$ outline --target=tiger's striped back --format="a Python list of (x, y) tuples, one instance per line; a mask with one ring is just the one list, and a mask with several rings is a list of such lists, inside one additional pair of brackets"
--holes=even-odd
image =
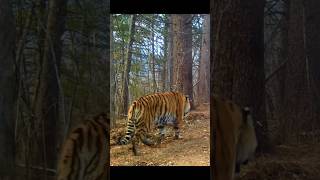
[(102, 180), (106, 179), (108, 175), (107, 170), (107, 163), (109, 156), (109, 148), (108, 150), (109, 142), (109, 125), (110, 121), (106, 114), (102, 113), (93, 118), (82, 123), (73, 129), (65, 141), (61, 151), (58, 163), (58, 169), (57, 180)]
[[(190, 110), (190, 103), (189, 98), (181, 93), (177, 92), (166, 92), (162, 93), (157, 93), (141, 97), (132, 103), (128, 111), (128, 115), (127, 128), (125, 136), (120, 139), (119, 144), (128, 144), (136, 134), (137, 140), (141, 139), (144, 144), (149, 145), (153, 145), (156, 143), (151, 141), (147, 137), (148, 133), (152, 130), (155, 125), (163, 127), (165, 125), (171, 120), (173, 124), (178, 136), (180, 127), (183, 122), (183, 118)], [(135, 149), (135, 142), (132, 142), (134, 147), (133, 148), (134, 153), (136, 154)]]

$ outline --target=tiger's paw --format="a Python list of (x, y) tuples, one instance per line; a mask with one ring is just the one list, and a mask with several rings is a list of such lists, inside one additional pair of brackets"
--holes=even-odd
[(158, 137), (155, 141), (155, 145), (154, 143), (155, 146), (161, 144), (161, 139), (159, 138)]
[(164, 134), (160, 134), (159, 140), (161, 141), (165, 139), (165, 135)]
[(154, 138), (155, 142), (155, 146), (156, 145), (162, 144), (161, 143), (165, 138), (164, 134), (157, 134)]

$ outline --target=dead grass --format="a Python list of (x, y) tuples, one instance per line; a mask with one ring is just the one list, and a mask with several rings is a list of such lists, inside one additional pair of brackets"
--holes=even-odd
[(171, 128), (167, 128), (167, 132), (165, 140), (157, 147), (150, 147), (139, 143), (140, 156), (134, 156), (131, 149), (132, 145), (131, 144), (123, 146), (114, 145), (119, 136), (124, 135), (125, 126), (125, 122), (120, 123), (117, 127), (111, 130), (111, 141), (110, 160), (111, 166), (209, 166), (210, 162), (210, 129), (209, 104), (201, 106), (192, 112), (185, 118), (185, 122), (180, 132), (184, 139), (174, 140), (173, 138), (174, 132)]
[(279, 180), (277, 179), (286, 180), (320, 180), (320, 144), (300, 144), (298, 145), (283, 145), (275, 147), (275, 149), (273, 153), (269, 155), (261, 156), (247, 166), (243, 166), (241, 170), (240, 179), (243, 180)]

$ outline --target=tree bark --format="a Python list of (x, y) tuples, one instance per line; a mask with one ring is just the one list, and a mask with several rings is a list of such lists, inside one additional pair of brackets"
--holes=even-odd
[(122, 114), (127, 114), (128, 106), (129, 95), (128, 93), (129, 81), (130, 77), (129, 74), (131, 70), (131, 66), (132, 50), (132, 46), (134, 41), (135, 29), (136, 15), (132, 15), (131, 17), (130, 34), (129, 43), (127, 51), (127, 56), (125, 68), (125, 75), (123, 81), (123, 86), (122, 84), (123, 89), (122, 94), (122, 106), (123, 104), (121, 111)]
[[(184, 15), (183, 16), (182, 28), (183, 32), (183, 66), (182, 72), (183, 80), (183, 92), (186, 96), (187, 94), (192, 102), (193, 99), (193, 85), (192, 66), (193, 61), (192, 56), (192, 15), (188, 14)], [(193, 104), (191, 102), (191, 104), (193, 108)]]
[[(116, 68), (117, 68), (112, 61), (113, 61), (114, 57), (113, 56), (113, 52), (109, 50), (113, 48), (113, 42), (112, 44), (113, 40), (114, 42), (113, 31), (111, 24), (108, 29), (109, 31), (110, 36), (110, 41), (109, 48), (105, 49), (107, 50), (106, 58), (107, 60), (106, 65), (108, 66), (106, 70), (106, 71), (110, 70), (110, 73), (107, 72), (108, 75), (111, 76), (107, 79), (110, 81), (110, 88), (111, 94), (114, 96), (109, 97), (110, 99), (110, 127), (111, 129), (115, 127), (116, 121), (116, 104), (114, 104), (118, 101), (116, 100), (117, 96), (117, 88), (118, 88), (116, 80), (118, 80), (115, 78), (117, 73)], [(109, 26), (110, 22), (110, 16), (108, 16), (107, 19), (107, 23)], [(108, 1), (107, 6), (109, 6), (109, 0)], [(113, 78), (110, 79), (110, 77), (111, 77)], [(111, 69), (110, 67), (111, 65)]]
[(43, 154), (39, 155), (43, 158), (41, 164), (46, 168), (55, 168), (58, 152), (57, 148), (60, 137), (64, 137), (59, 132), (63, 133), (62, 129), (58, 129), (61, 118), (59, 120), (59, 98), (60, 94), (59, 81), (59, 69), (62, 53), (62, 42), (60, 39), (64, 31), (65, 25), (64, 17), (66, 10), (66, 1), (62, 0), (51, 0), (49, 3), (49, 9), (44, 46), (45, 44), (42, 61), (38, 96), (36, 104), (36, 118), (41, 124), (41, 128), (40, 132), (43, 139), (40, 140), (41, 144), (39, 148)]
[(304, 0), (291, 0), (289, 4), (288, 41), (288, 62), (286, 63), (285, 76), (284, 96), (283, 100), (284, 114), (284, 121), (280, 128), (279, 137), (282, 143), (286, 141), (296, 141), (296, 136), (303, 128), (306, 124), (311, 122), (311, 112), (308, 71), (307, 60), (305, 55), (304, 18)]
[(184, 51), (183, 53), (184, 48), (183, 41), (183, 15), (172, 15), (173, 35), (173, 70), (174, 68), (173, 75), (173, 90), (183, 92), (183, 75), (182, 77), (183, 69), (183, 59)]
[(0, 31), (0, 96), (0, 163), (0, 179), (14, 179), (15, 171), (15, 143), (14, 124), (16, 117), (16, 111), (15, 113), (17, 98), (17, 81), (15, 61), (14, 53), (15, 49), (15, 22), (11, 8), (10, 1), (6, 0), (0, 0), (0, 24), (4, 25)]
[[(267, 133), (268, 129), (266, 118), (265, 100), (264, 61), (263, 47), (264, 49), (263, 34), (264, 2), (256, 0), (244, 1), (237, 0), (228, 3), (221, 1), (214, 1), (213, 6), (213, 44), (214, 44), (213, 53), (212, 75), (213, 91), (214, 93), (228, 98), (233, 100), (238, 104), (242, 106), (247, 106), (251, 107), (253, 116), (255, 120), (257, 137), (259, 143), (257, 151), (262, 152), (268, 152), (270, 149), (270, 141)], [(257, 126), (257, 121), (263, 126)]]
[(155, 69), (155, 40), (154, 42), (155, 35), (155, 31), (154, 33), (155, 29), (155, 16), (156, 18), (155, 14), (152, 19), (152, 23), (151, 28), (152, 26), (151, 32), (152, 30), (151, 34), (152, 42), (151, 40), (152, 46), (152, 51), (151, 64), (152, 80), (152, 89), (154, 93), (158, 91), (156, 80)]
[(205, 15), (204, 17), (203, 28), (203, 32), (202, 36), (200, 61), (199, 74), (199, 83), (197, 87), (198, 103), (199, 104), (203, 103), (207, 103), (209, 102), (210, 74), (210, 64), (209, 60), (210, 56), (210, 15)]
[(167, 90), (172, 91), (173, 83), (173, 35), (173, 15), (167, 15), (169, 16), (168, 19), (168, 46), (167, 67), (167, 83), (168, 85)]
[(163, 47), (164, 54), (162, 66), (161, 78), (162, 82), (162, 91), (168, 91), (169, 84), (167, 78), (168, 80), (167, 74), (168, 76), (167, 62), (168, 64), (168, 20), (166, 15), (165, 17), (164, 34), (164, 49)]
[(313, 112), (312, 123), (316, 128), (320, 128), (320, 123), (317, 119), (320, 115), (320, 60), (319, 62), (320, 54), (320, 35), (318, 32), (320, 28), (320, 1), (316, 0), (306, 0), (305, 3), (305, 24), (306, 32), (305, 30), (306, 36), (306, 52), (307, 58), (309, 62), (310, 72), (310, 81), (311, 87), (313, 108), (312, 109), (316, 112)]
[(174, 70), (173, 81), (173, 90), (182, 92), (190, 97), (191, 101), (193, 99), (192, 73), (192, 25), (191, 21), (192, 19), (191, 15), (181, 14), (183, 15), (172, 15), (173, 27), (173, 66)]

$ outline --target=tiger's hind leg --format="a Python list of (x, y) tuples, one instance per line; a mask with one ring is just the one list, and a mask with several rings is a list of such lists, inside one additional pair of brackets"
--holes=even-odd
[(155, 146), (156, 144), (156, 142), (150, 137), (154, 137), (150, 135), (143, 131), (139, 131), (139, 132), (132, 140), (133, 149), (132, 149), (135, 156), (141, 155), (140, 154), (140, 153), (138, 149), (138, 145), (140, 140), (146, 145), (151, 146)]
[(182, 114), (178, 114), (176, 120), (175, 118), (174, 125), (175, 135), (174, 139), (180, 139), (184, 138), (180, 135), (181, 124), (183, 120)]
[(136, 137), (138, 136), (134, 136), (132, 139), (131, 144), (132, 142), (132, 149), (133, 153), (135, 156), (139, 156), (140, 154), (139, 149), (138, 151), (139, 138)]
[(165, 138), (165, 129), (164, 125), (160, 125), (156, 128), (158, 128), (160, 132), (159, 131), (159, 135), (158, 135), (156, 140), (158, 145), (159, 143), (160, 145), (161, 141)]
[(140, 137), (141, 141), (146, 145), (151, 146), (153, 146), (157, 144), (154, 140), (151, 139), (155, 139), (153, 138), (155, 137), (148, 134), (144, 133), (146, 134), (141, 134)]

